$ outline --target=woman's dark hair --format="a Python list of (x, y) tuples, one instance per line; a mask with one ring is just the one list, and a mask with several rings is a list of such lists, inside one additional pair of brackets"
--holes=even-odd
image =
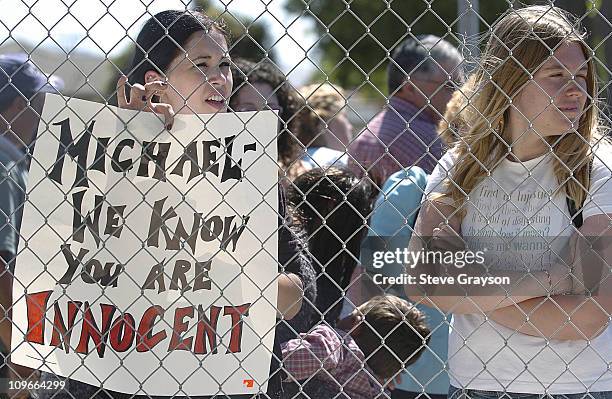
[(304, 106), (300, 96), (287, 80), (286, 76), (271, 62), (264, 60), (258, 63), (253, 62), (243, 59), (238, 58), (233, 60), (232, 71), (234, 90), (230, 99), (230, 108), (235, 109), (238, 93), (245, 84), (261, 83), (270, 85), (273, 91), (278, 98), (279, 104), (282, 108), (279, 115), (282, 123), (277, 141), (278, 153), (278, 159), (283, 166), (287, 169), (296, 158), (300, 148), (297, 131), (298, 127), (296, 115), (299, 110)]
[(348, 288), (352, 274), (357, 264), (360, 254), (361, 241), (367, 232), (367, 220), (370, 216), (372, 184), (366, 179), (359, 179), (348, 169), (332, 167), (324, 169), (315, 168), (297, 177), (287, 191), (288, 201), (296, 227), (304, 233), (308, 241), (307, 247), (313, 259), (313, 266), (317, 275), (317, 293), (316, 307), (324, 315), (324, 319), (333, 326), (340, 315), (343, 303), (343, 292)]
[(145, 73), (151, 69), (162, 74), (166, 72), (171, 62), (178, 56), (189, 37), (195, 32), (215, 30), (223, 35), (229, 46), (230, 36), (223, 19), (213, 19), (200, 11), (188, 10), (166, 10), (156, 14), (148, 20), (142, 28), (136, 40), (136, 48), (130, 69), (127, 75), (131, 84), (139, 83), (144, 84)]

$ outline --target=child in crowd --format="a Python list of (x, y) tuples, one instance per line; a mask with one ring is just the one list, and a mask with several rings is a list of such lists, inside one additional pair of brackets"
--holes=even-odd
[[(287, 202), (291, 212), (297, 233), (305, 235), (308, 251), (312, 258), (312, 263), (316, 276), (316, 313), (307, 328), (301, 330), (296, 326), (296, 332), (304, 332), (324, 320), (333, 327), (339, 318), (344, 302), (344, 293), (349, 287), (351, 276), (359, 260), (361, 242), (368, 230), (365, 223), (371, 212), (372, 186), (368, 180), (357, 178), (349, 169), (331, 167), (326, 169), (316, 168), (300, 175), (287, 190)], [(311, 304), (305, 303), (301, 312)]]
[[(415, 362), (419, 357), (428, 342), (430, 331), (425, 322), (425, 317), (417, 308), (407, 301), (391, 295), (375, 297), (357, 308), (349, 317), (349, 321), (338, 325), (342, 329), (334, 329), (323, 323), (315, 327), (309, 332), (282, 344), (283, 368), (287, 374), (285, 381), (298, 381), (302, 386), (302, 392), (312, 398), (349, 398), (354, 399), (384, 397), (385, 382), (392, 381), (404, 367)], [(285, 392), (285, 397), (300, 398), (290, 390)], [(385, 386), (393, 390), (392, 382)]]

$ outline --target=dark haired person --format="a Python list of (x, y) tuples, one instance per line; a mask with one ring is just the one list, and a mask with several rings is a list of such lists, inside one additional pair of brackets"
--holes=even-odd
[[(232, 89), (232, 78), (228, 55), (229, 36), (222, 22), (211, 18), (197, 11), (181, 11), (169, 10), (158, 13), (146, 22), (138, 36), (136, 49), (131, 69), (128, 73), (131, 86), (128, 100), (125, 87), (129, 79), (123, 75), (118, 82), (118, 105), (124, 108), (154, 112), (163, 115), (168, 129), (172, 128), (174, 114), (205, 114), (226, 112), (228, 99)], [(284, 197), (280, 191), (279, 200), (279, 267), (283, 269), (279, 276), (277, 309), (284, 319), (292, 319), (301, 307), (303, 276), (311, 267), (307, 259), (301, 253), (297, 240), (286, 225)], [(137, 392), (136, 396), (118, 393), (68, 379), (62, 391), (39, 390), (39, 398), (119, 398), (150, 397), (143, 391)], [(274, 398), (279, 397), (282, 390), (278, 361), (280, 354), (279, 342), (275, 341), (267, 397)], [(59, 377), (45, 373), (43, 379), (51, 381)], [(231, 396), (233, 398), (242, 397), (251, 399), (252, 395)], [(219, 392), (217, 398), (227, 397), (223, 392)]]
[(317, 322), (325, 321), (334, 327), (338, 320), (344, 303), (344, 293), (347, 289), (360, 256), (361, 241), (367, 232), (366, 222), (371, 212), (371, 198), (372, 185), (366, 180), (358, 179), (353, 173), (344, 168), (331, 167), (326, 169), (315, 168), (299, 176), (288, 189), (287, 198), (295, 223), (306, 237), (309, 251), (316, 274), (317, 296), (315, 304), (318, 311)]
[(420, 167), (428, 173), (432, 172), (442, 154), (442, 143), (436, 132), (436, 124), (444, 114), (446, 105), (455, 89), (454, 83), (460, 81), (462, 77), (461, 64), (463, 60), (459, 52), (450, 42), (433, 35), (423, 35), (406, 39), (394, 51), (387, 69), (389, 104), (371, 120), (349, 147), (349, 166), (358, 176), (367, 175), (380, 187), (391, 174), (401, 169), (415, 165)]
[[(290, 187), (290, 180), (302, 171), (300, 162), (296, 160), (298, 148), (298, 141), (294, 137), (297, 127), (295, 115), (301, 106), (299, 96), (281, 71), (269, 61), (263, 60), (258, 63), (239, 58), (233, 60), (231, 70), (234, 83), (234, 90), (229, 100), (230, 108), (236, 112), (271, 110), (278, 111), (278, 131), (277, 146), (280, 184), (284, 187)], [(305, 331), (311, 326), (315, 311), (312, 304), (317, 296), (317, 285), (315, 281), (315, 272), (312, 267), (303, 268), (302, 279), (305, 300), (298, 314), (290, 320), (280, 324), (276, 331), (279, 343), (295, 337), (295, 332)]]
[(234, 92), (230, 99), (230, 106), (235, 112), (248, 111), (258, 111), (268, 109), (277, 110), (279, 114), (278, 158), (281, 180), (286, 187), (288, 184), (288, 179), (292, 180), (304, 171), (303, 165), (299, 159), (298, 120), (296, 113), (304, 106), (300, 96), (287, 80), (286, 76), (272, 63), (264, 60), (258, 63), (242, 59), (238, 59), (233, 62), (232, 73), (234, 84)]
[[(53, 76), (48, 78), (23, 54), (0, 55), (0, 378), (26, 378), (32, 370), (16, 365), (8, 365), (8, 356), (11, 345), (11, 336), (12, 324), (7, 311), (12, 305), (12, 293), (13, 275), (18, 247), (19, 233), (25, 196), (29, 160), (28, 156), (30, 147), (33, 143), (38, 125), (38, 116), (34, 108), (43, 98), (35, 96), (39, 93), (54, 91), (61, 88), (61, 82)], [(4, 384), (7, 380), (1, 380), (0, 385), (1, 389), (7, 388)]]

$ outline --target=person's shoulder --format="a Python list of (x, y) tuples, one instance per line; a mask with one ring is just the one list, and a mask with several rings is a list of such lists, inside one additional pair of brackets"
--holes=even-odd
[(596, 142), (592, 147), (593, 155), (592, 174), (595, 176), (599, 175), (612, 176), (612, 142), (609, 138), (605, 138)]
[(332, 350), (334, 350), (342, 345), (343, 340), (346, 333), (335, 329), (329, 326), (324, 323), (321, 323), (311, 328), (310, 332), (300, 334), (301, 338), (306, 340), (312, 344), (317, 343)]
[(604, 188), (606, 192), (612, 181), (612, 142), (607, 138), (602, 138), (597, 140), (591, 145), (592, 153), (592, 160), (590, 172), (590, 177), (591, 185), (589, 191), (592, 194), (599, 192)]
[(608, 139), (599, 139), (592, 146), (593, 155), (590, 176), (590, 183), (589, 194), (586, 199), (582, 213), (584, 219), (601, 214), (612, 214), (612, 145)]
[(348, 144), (346, 153), (348, 158), (347, 162), (349, 165), (353, 162), (362, 163), (374, 157), (378, 158), (380, 153), (384, 152), (384, 147), (379, 136), (380, 130), (381, 129), (375, 128), (369, 124), (357, 134), (352, 142)]
[(421, 168), (417, 166), (413, 166), (411, 167), (402, 169), (390, 175), (383, 185), (383, 192), (388, 193), (397, 193), (404, 192), (408, 190), (418, 190), (421, 194), (427, 183), (427, 173)]
[(426, 181), (427, 177), (427, 173), (419, 166), (410, 166), (412, 167), (404, 168), (391, 174), (387, 180), (387, 183), (395, 183), (418, 184)]
[(357, 133), (354, 140), (349, 144), (349, 148), (351, 147), (368, 145), (372, 144), (379, 143), (378, 137), (380, 130), (379, 124), (375, 122), (376, 117), (371, 121)]
[(333, 330), (342, 342), (342, 347), (347, 351), (353, 352), (353, 355), (359, 358), (365, 359), (365, 356), (362, 350), (354, 339), (349, 332), (343, 330), (337, 329)]
[(443, 185), (445, 180), (452, 176), (453, 169), (458, 162), (461, 155), (456, 147), (451, 148), (443, 155), (427, 180), (427, 185), (424, 195), (421, 197), (424, 202), (430, 194), (443, 192), (445, 189)]
[(366, 124), (356, 137), (356, 141), (378, 144), (380, 143), (379, 136), (382, 135), (387, 134), (398, 129), (393, 125), (397, 125), (401, 127), (405, 127), (405, 117), (401, 114), (392, 103), (384, 105)]
[(339, 339), (346, 345), (349, 343), (351, 343), (355, 342), (353, 338), (348, 331), (343, 330), (338, 328), (330, 328), (330, 329), (335, 335)]
[(326, 166), (345, 166), (347, 163), (347, 156), (346, 152), (342, 152), (337, 150), (326, 147), (309, 147), (307, 150), (307, 155), (305, 155), (306, 161), (313, 165), (312, 167), (319, 166), (323, 167)]
[(335, 337), (339, 336), (339, 331), (341, 330), (337, 330), (324, 323), (321, 323), (316, 325), (310, 330), (309, 334), (316, 334), (326, 336)]

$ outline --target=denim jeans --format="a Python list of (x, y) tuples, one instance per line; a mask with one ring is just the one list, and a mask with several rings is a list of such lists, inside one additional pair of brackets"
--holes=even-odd
[(517, 393), (498, 391), (492, 391), (468, 389), (461, 389), (451, 386), (450, 385), (448, 399), (612, 399), (612, 391), (595, 392), (572, 394), (555, 394), (549, 395), (525, 393)]

